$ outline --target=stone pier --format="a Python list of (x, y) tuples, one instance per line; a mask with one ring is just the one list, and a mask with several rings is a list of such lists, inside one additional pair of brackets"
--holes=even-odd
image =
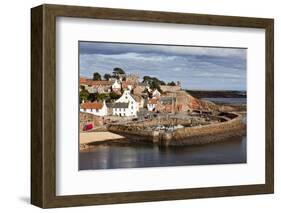
[[(162, 146), (170, 146), (193, 145), (211, 143), (224, 140), (228, 138), (238, 136), (242, 136), (246, 134), (246, 124), (242, 121), (242, 116), (237, 114), (230, 113), (228, 114), (223, 114), (222, 117), (223, 122), (218, 122), (205, 125), (201, 125), (192, 127), (186, 127), (174, 130), (170, 132), (166, 132), (163, 130), (146, 130), (141, 126), (146, 126), (151, 125), (151, 121), (148, 125), (144, 123), (136, 125), (119, 125), (117, 124), (108, 126), (108, 130), (112, 132), (117, 133), (124, 136), (129, 138), (133, 141), (144, 141)], [(188, 121), (179, 121), (183, 123)]]

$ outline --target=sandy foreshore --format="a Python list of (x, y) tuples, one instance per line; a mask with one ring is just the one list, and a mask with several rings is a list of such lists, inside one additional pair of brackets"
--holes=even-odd
[(82, 145), (92, 143), (104, 141), (113, 140), (123, 139), (126, 138), (122, 136), (117, 134), (106, 131), (102, 132), (80, 132), (80, 145)]

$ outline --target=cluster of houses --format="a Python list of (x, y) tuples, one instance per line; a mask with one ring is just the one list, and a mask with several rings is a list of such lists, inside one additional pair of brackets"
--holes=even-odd
[(80, 85), (81, 85), (90, 93), (109, 93), (113, 91), (118, 93), (121, 92), (121, 85), (120, 81), (116, 79), (114, 80), (92, 80), (80, 77)]
[[(124, 117), (136, 117), (141, 108), (147, 108), (148, 111), (159, 112), (165, 112), (169, 113), (187, 110), (182, 107), (186, 104), (181, 101), (180, 95), (181, 89), (179, 85), (173, 86), (165, 86), (161, 87), (162, 94), (156, 89), (152, 90), (145, 84), (138, 82), (138, 78), (132, 75), (133, 76), (127, 76), (126, 80), (118, 79), (101, 80), (97, 81), (84, 78), (80, 78), (80, 85), (84, 87), (90, 93), (108, 93), (113, 92), (121, 95), (121, 97), (113, 102), (93, 102), (83, 101), (80, 105), (80, 111), (92, 114), (98, 116), (108, 116), (110, 115)], [(143, 91), (147, 90), (150, 94), (149, 96)], [(186, 97), (182, 100), (186, 101)]]
[(118, 79), (116, 78), (112, 78), (108, 80), (92, 80), (80, 77), (80, 85), (84, 87), (89, 93), (109, 93), (113, 92), (117, 94), (122, 94), (120, 98), (113, 103), (106, 103), (105, 101), (101, 102), (93, 102), (83, 101), (80, 106), (80, 111), (85, 112), (99, 116), (105, 116), (109, 115), (120, 116), (136, 116), (139, 110), (140, 106), (143, 107), (143, 97), (136, 95), (132, 95), (131, 90), (136, 87), (136, 77), (132, 75), (130, 76), (126, 76), (126, 80), (122, 80), (122, 76)]

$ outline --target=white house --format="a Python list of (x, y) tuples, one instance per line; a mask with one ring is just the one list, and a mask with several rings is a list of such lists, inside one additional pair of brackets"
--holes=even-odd
[(113, 115), (118, 116), (122, 116), (120, 117), (127, 116), (134, 116), (129, 114), (133, 114), (130, 112), (129, 103), (121, 102), (115, 102), (112, 107), (113, 111)]
[(139, 111), (139, 106), (138, 102), (134, 99), (129, 90), (125, 90), (122, 95), (118, 100), (116, 100), (113, 106), (113, 115), (124, 116), (136, 116), (138, 111)]
[(121, 84), (116, 78), (114, 82), (112, 85), (112, 89), (114, 92), (118, 92), (121, 91)]
[(106, 116), (108, 113), (108, 109), (105, 103), (105, 100), (103, 103), (97, 102), (85, 102), (80, 105), (80, 110), (81, 112), (85, 112), (96, 115), (97, 116)]
[(161, 94), (156, 88), (152, 93), (152, 97), (158, 99), (160, 98)]

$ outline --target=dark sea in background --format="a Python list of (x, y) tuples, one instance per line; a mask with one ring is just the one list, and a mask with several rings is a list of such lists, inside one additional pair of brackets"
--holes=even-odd
[(202, 98), (202, 100), (206, 100), (211, 101), (218, 104), (246, 104), (247, 101), (246, 98)]
[[(94, 145), (88, 151), (79, 153), (79, 170), (127, 168), (157, 167), (174, 166), (197, 165), (225, 164), (242, 163), (247, 163), (246, 135), (242, 137), (237, 137), (229, 139), (226, 141), (210, 144), (195, 146), (165, 147), (160, 147), (156, 145), (146, 144), (127, 144)], [(226, 97), (208, 97), (204, 99), (218, 103), (239, 104), (246, 104), (246, 97), (224, 98)]]

